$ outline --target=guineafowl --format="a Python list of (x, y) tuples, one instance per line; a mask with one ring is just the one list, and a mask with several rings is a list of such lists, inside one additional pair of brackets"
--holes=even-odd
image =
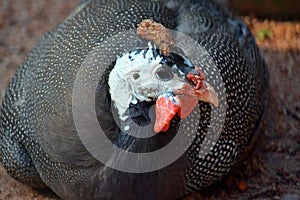
[(85, 0), (56, 28), (44, 35), (28, 55), (12, 79), (6, 91), (0, 115), (0, 161), (10, 176), (19, 181), (37, 188), (48, 187), (63, 199), (176, 199), (209, 186), (223, 178), (245, 153), (246, 149), (252, 144), (264, 112), (268, 85), (268, 75), (266, 66), (253, 37), (243, 21), (235, 19), (218, 5), (206, 0)]

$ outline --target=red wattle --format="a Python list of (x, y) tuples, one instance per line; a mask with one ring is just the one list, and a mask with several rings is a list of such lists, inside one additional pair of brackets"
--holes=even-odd
[(154, 130), (156, 133), (160, 132), (167, 131), (170, 125), (170, 122), (172, 119), (180, 109), (180, 106), (174, 103), (169, 99), (162, 97), (163, 98), (159, 98), (156, 102), (155, 113), (156, 111), (156, 119), (155, 123)]
[(178, 114), (179, 117), (182, 118), (182, 119), (187, 117), (193, 110), (198, 103), (197, 97), (196, 99), (195, 96), (189, 95), (185, 95), (182, 97), (179, 96), (177, 97), (180, 103), (180, 108)]

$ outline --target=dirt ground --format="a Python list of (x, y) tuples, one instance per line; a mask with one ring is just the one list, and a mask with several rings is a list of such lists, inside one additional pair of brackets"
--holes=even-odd
[[(300, 80), (300, 21), (279, 21), (260, 19), (253, 17), (246, 16), (242, 17), (250, 27), (255, 36), (268, 65), (270, 73), (270, 96), (263, 128), (256, 146), (247, 160), (237, 168), (233, 170), (222, 182), (209, 189), (205, 190), (190, 197), (187, 199), (255, 199), (259, 200), (266, 199), (299, 200), (300, 196)], [(0, 0), (0, 93), (0, 103), (5, 89), (10, 79), (28, 52), (43, 34), (61, 22), (78, 1), (70, 0)], [(58, 199), (51, 191), (37, 191), (10, 178), (0, 165), (0, 199), (20, 199), (25, 200), (33, 199), (37, 200)]]

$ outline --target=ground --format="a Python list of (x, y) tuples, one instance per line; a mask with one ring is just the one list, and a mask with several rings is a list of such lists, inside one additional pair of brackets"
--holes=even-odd
[[(230, 173), (223, 181), (212, 188), (205, 190), (190, 197), (187, 199), (272, 199), (295, 200), (300, 199), (300, 92), (300, 21), (277, 21), (245, 16), (243, 18), (250, 27), (257, 40), (270, 71), (270, 96), (266, 113), (259, 139), (256, 145), (246, 161)], [(0, 0), (0, 90), (2, 94), (15, 71), (31, 48), (46, 31), (54, 27), (61, 22), (78, 1), (70, 0)], [(10, 178), (2, 167), (0, 167), (0, 199), (34, 199), (38, 200), (53, 199), (59, 199), (50, 191), (37, 191)], [(0, 94), (0, 103), (2, 99)]]

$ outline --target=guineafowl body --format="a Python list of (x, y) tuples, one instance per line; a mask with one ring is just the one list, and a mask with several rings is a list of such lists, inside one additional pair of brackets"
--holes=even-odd
[[(0, 161), (9, 174), (17, 180), (34, 187), (49, 187), (63, 199), (175, 199), (204, 188), (221, 179), (241, 157), (256, 133), (264, 111), (268, 82), (268, 76), (266, 66), (253, 37), (244, 22), (235, 19), (211, 1), (181, 0), (109, 0), (92, 0), (81, 2), (65, 21), (56, 28), (43, 36), (29, 54), (12, 79), (6, 91), (0, 115)], [(166, 132), (156, 134), (152, 139), (136, 138), (127, 134), (125, 130), (131, 130), (131, 124), (118, 124), (113, 113), (113, 103), (108, 83), (109, 76), (115, 65), (116, 58), (124, 53), (124, 44), (131, 43), (134, 37), (121, 35), (125, 32), (136, 29), (142, 20), (151, 19), (170, 29), (185, 35), (204, 49), (206, 53), (198, 58), (199, 63), (203, 66), (207, 81), (212, 84), (219, 96), (219, 109), (225, 109), (224, 116), (215, 111), (211, 105), (200, 101), (191, 114), (196, 120), (189, 118), (181, 123), (187, 138), (191, 132), (196, 131), (186, 151), (177, 159), (163, 168), (136, 173), (116, 169), (100, 161), (87, 150), (77, 128), (74, 116), (76, 100), (74, 94), (75, 83), (82, 66), (92, 66), (89, 72), (83, 73), (82, 78), (84, 83), (97, 79), (94, 102), (97, 121), (113, 144), (128, 151), (145, 153), (158, 150), (170, 143), (179, 127), (180, 119), (175, 116)], [(145, 108), (147, 103), (140, 102), (127, 109), (137, 124), (141, 125), (145, 120), (139, 117), (150, 115)], [(214, 126), (221, 127), (219, 136), (213, 142), (206, 138), (218, 130)], [(126, 158), (118, 158), (117, 161), (120, 167)], [(113, 62), (103, 64), (102, 57)], [(210, 148), (207, 154), (201, 155), (202, 150)], [(222, 86), (215, 80), (216, 76), (222, 81)], [(89, 116), (81, 115), (89, 121)], [(210, 66), (215, 66), (216, 73)], [(130, 45), (131, 51), (135, 47)], [(221, 119), (222, 125), (218, 124)]]

